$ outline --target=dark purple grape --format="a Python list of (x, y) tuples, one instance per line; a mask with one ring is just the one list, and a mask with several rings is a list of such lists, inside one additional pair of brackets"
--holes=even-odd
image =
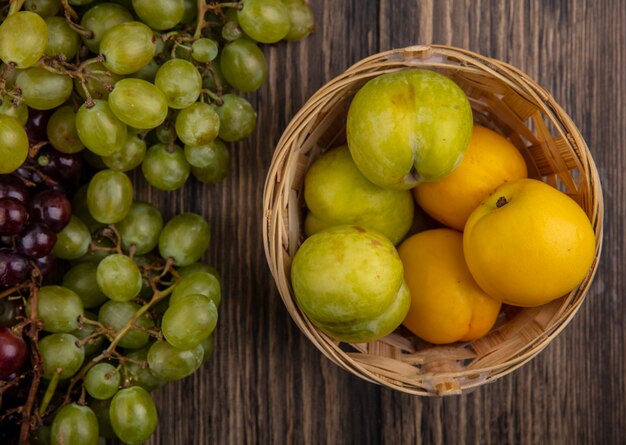
[(9, 327), (13, 326), (19, 322), (19, 317), (23, 317), (23, 308), (20, 300), (4, 298), (0, 300), (0, 327)]
[(28, 356), (28, 349), (26, 344), (22, 337), (14, 335), (10, 329), (6, 327), (0, 327), (0, 380), (4, 380), (21, 369), (25, 362)]
[(30, 218), (32, 222), (39, 222), (45, 224), (56, 233), (60, 232), (69, 222), (71, 215), (71, 204), (65, 195), (59, 191), (51, 190), (45, 190), (32, 197), (30, 204)]
[(16, 199), (11, 197), (7, 197), (3, 198), (0, 198), (0, 235), (18, 235), (24, 228), (28, 215), (25, 207), (23, 203)]
[(35, 265), (40, 271), (42, 275), (46, 275), (52, 271), (56, 266), (57, 262), (56, 256), (51, 251), (48, 255), (37, 258), (34, 261)]
[(14, 236), (5, 235), (1, 235), (3, 236), (0, 236), (0, 246), (13, 247), (14, 247)]
[(27, 186), (19, 179), (11, 175), (0, 175), (0, 198), (10, 197), (18, 200), (24, 204), (28, 203), (29, 194)]
[(0, 286), (12, 286), (24, 281), (28, 276), (30, 272), (30, 266), (26, 257), (20, 253), (16, 251), (8, 249), (0, 250)]
[(39, 142), (47, 140), (47, 125), (49, 118), (54, 111), (54, 109), (50, 110), (37, 110), (29, 108), (28, 113), (28, 119), (24, 127), (27, 133), (30, 144), (35, 144)]
[(71, 154), (63, 153), (51, 147), (45, 147), (39, 151), (36, 161), (40, 171), (54, 180), (69, 183), (78, 183), (82, 169), (82, 154), (78, 153)]
[(43, 257), (49, 254), (52, 250), (55, 244), (57, 238), (55, 233), (48, 227), (42, 224), (33, 224), (26, 229), (21, 235), (19, 239), (19, 250), (28, 257), (33, 259)]

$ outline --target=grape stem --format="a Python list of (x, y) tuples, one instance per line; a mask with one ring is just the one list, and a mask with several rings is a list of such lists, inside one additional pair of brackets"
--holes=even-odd
[(197, 40), (201, 37), (202, 31), (208, 24), (205, 18), (205, 14), (210, 11), (214, 11), (223, 16), (222, 8), (232, 8), (241, 9), (243, 3), (239, 2), (226, 2), (220, 3), (216, 2), (208, 4), (205, 0), (197, 0), (197, 17), (198, 17), (195, 31), (193, 36), (193, 40)]
[(8, 16), (18, 12), (22, 7), (25, 2), (25, 0), (10, 0), (10, 6), (8, 14)]
[(73, 20), (78, 20), (80, 17), (76, 12), (69, 4), (69, 0), (61, 0), (62, 5), (64, 10), (64, 14), (66, 22), (70, 28), (86, 39), (91, 39), (94, 37), (94, 33), (90, 30), (83, 27), (75, 23)]
[(34, 426), (32, 420), (32, 412), (41, 380), (42, 374), (42, 361), (38, 346), (38, 340), (41, 321), (38, 318), (38, 287), (33, 287), (31, 291), (30, 300), (30, 322), (29, 329), (27, 334), (31, 341), (31, 353), (34, 375), (24, 408), (22, 412), (22, 417), (20, 433), (20, 443), (27, 443), (30, 430)]
[(49, 404), (56, 390), (62, 369), (58, 368), (50, 381), (43, 398), (39, 410), (39, 417), (44, 415)]
[(219, 106), (223, 105), (224, 102), (222, 98), (217, 94), (210, 90), (205, 88), (201, 90), (201, 94), (202, 93), (206, 94), (210, 98)]

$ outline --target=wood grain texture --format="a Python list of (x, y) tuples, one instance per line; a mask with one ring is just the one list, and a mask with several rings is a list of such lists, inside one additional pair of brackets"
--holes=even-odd
[[(232, 146), (232, 170), (226, 181), (216, 186), (188, 186), (178, 193), (156, 193), (137, 177), (140, 198), (153, 200), (171, 215), (180, 211), (200, 211), (212, 224), (213, 242), (207, 259), (224, 274), (224, 291), (213, 359), (194, 376), (155, 392), (161, 421), (151, 444), (612, 444), (624, 443), (626, 431), (626, 326), (624, 264), (624, 241), (626, 145), (626, 88), (626, 3), (622, 0), (310, 0), (317, 19), (317, 32), (303, 42), (264, 47), (270, 71), (266, 86), (249, 98), (260, 114), (256, 134), (248, 141)], [(585, 303), (572, 322), (551, 345), (534, 360), (511, 375), (465, 396), (442, 399), (410, 397), (363, 381), (336, 367), (312, 346), (293, 324), (277, 293), (265, 261), (261, 236), (262, 188), (275, 145), (290, 118), (314, 91), (358, 60), (380, 50), (430, 42), (455, 45), (509, 62), (528, 73), (549, 91), (578, 124), (594, 156), (603, 180), (606, 216), (604, 249), (600, 269)]]

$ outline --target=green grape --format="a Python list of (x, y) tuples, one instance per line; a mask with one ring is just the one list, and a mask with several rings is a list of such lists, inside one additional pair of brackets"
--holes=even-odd
[(181, 109), (189, 106), (196, 102), (200, 94), (202, 86), (202, 78), (196, 67), (190, 61), (179, 59), (171, 59), (164, 63), (157, 72), (155, 79), (155, 85), (166, 95), (168, 106), (175, 109)]
[(108, 299), (97, 285), (96, 276), (96, 272), (98, 264), (94, 262), (84, 262), (74, 266), (65, 273), (62, 280), (63, 286), (75, 292), (80, 298), (85, 308), (91, 308), (98, 307)]
[(183, 186), (190, 174), (190, 167), (185, 158), (184, 153), (182, 148), (175, 144), (170, 146), (160, 143), (149, 148), (142, 164), (142, 171), (147, 181), (153, 186), (162, 190), (174, 190)]
[(142, 21), (152, 28), (158, 30), (165, 30), (173, 27), (179, 23), (182, 19), (185, 11), (183, 0), (132, 0), (133, 7), (136, 13)]
[(97, 274), (96, 272), (97, 283), (102, 292), (110, 299), (116, 301), (128, 301), (134, 299), (140, 292), (142, 285), (142, 276), (138, 267), (131, 258), (122, 254), (112, 254), (103, 259), (97, 267)]
[[(110, 91), (117, 82), (123, 78), (123, 76), (110, 72), (100, 61), (88, 64), (84, 69), (85, 76), (81, 77), (85, 81), (85, 87), (89, 92), (92, 99), (107, 99)], [(81, 78), (78, 77), (74, 79), (74, 87), (81, 97), (86, 100), (87, 96), (81, 83)]]
[(181, 24), (190, 24), (196, 20), (197, 14), (197, 0), (183, 0), (184, 7), (184, 11), (182, 19), (180, 21)]
[(217, 136), (219, 132), (220, 122), (219, 117), (215, 110), (208, 104), (201, 102), (196, 102), (190, 106), (181, 110), (176, 117), (175, 126), (176, 134), (185, 145), (201, 145), (211, 143)]
[(57, 240), (53, 249), (55, 256), (61, 259), (70, 260), (80, 258), (88, 252), (91, 241), (91, 235), (86, 225), (76, 216), (72, 215), (68, 224), (57, 235)]
[[(149, 63), (139, 70), (133, 73), (128, 75), (128, 77), (140, 79), (149, 82), (153, 83), (155, 79), (158, 70), (160, 66), (153, 58)], [(160, 39), (157, 39), (157, 43), (161, 41)]]
[(192, 43), (192, 58), (197, 61), (202, 63), (209, 62), (213, 60), (217, 57), (219, 49), (218, 42), (212, 39), (208, 38), (200, 38)]
[(80, 44), (80, 37), (77, 32), (70, 28), (65, 19), (61, 17), (50, 17), (45, 20), (48, 28), (48, 42), (45, 51), (45, 55), (52, 56), (62, 55), (67, 59), (71, 59), (77, 54)]
[(185, 146), (185, 154), (188, 159), (193, 159), (196, 164), (203, 164), (201, 165), (192, 165), (191, 170), (192, 174), (198, 181), (209, 184), (214, 184), (223, 180), (227, 175), (230, 168), (230, 156), (225, 144), (218, 140), (205, 146), (195, 147)]
[(148, 203), (138, 201), (134, 201), (126, 217), (120, 222), (116, 226), (121, 238), (122, 246), (128, 253), (133, 245), (137, 255), (143, 255), (151, 251), (157, 246), (159, 235), (163, 226), (163, 219), (161, 214), (157, 208)]
[(156, 428), (157, 422), (157, 411), (153, 400), (149, 393), (144, 389), (138, 386), (133, 386), (119, 391), (112, 399), (109, 413), (111, 424), (115, 433), (119, 439), (130, 445), (137, 445), (142, 443), (150, 437)]
[(42, 425), (38, 427), (32, 431), (29, 440), (29, 445), (50, 445), (50, 441), (51, 427), (47, 425)]
[(175, 127), (171, 123), (170, 121), (166, 120), (163, 124), (156, 128), (155, 133), (158, 140), (163, 143), (168, 144), (176, 140), (177, 136)]
[(77, 345), (78, 340), (75, 336), (65, 333), (53, 333), (39, 340), (38, 345), (42, 361), (43, 377), (48, 380), (52, 379), (60, 368), (59, 379), (63, 380), (72, 376), (79, 370), (83, 363), (85, 354), (83, 347)]
[(107, 101), (98, 99), (94, 100), (94, 104), (91, 108), (84, 104), (80, 107), (76, 115), (76, 129), (82, 143), (91, 151), (100, 156), (109, 156), (120, 150), (126, 141), (127, 133), (127, 126), (117, 118), (110, 108)]
[[(70, 333), (78, 339), (82, 340), (90, 337), (83, 345), (86, 357), (95, 355), (101, 351), (104, 340), (104, 335), (93, 336), (98, 329), (97, 325), (85, 322), (79, 323), (79, 327)], [(90, 320), (97, 320), (97, 316), (91, 312), (85, 311), (83, 317)]]
[(243, 36), (243, 31), (239, 26), (238, 22), (233, 20), (229, 20), (223, 25), (221, 34), (224, 40), (229, 41), (233, 41), (238, 39)]
[(124, 7), (120, 5), (112, 3), (101, 3), (89, 8), (82, 16), (80, 23), (82, 27), (92, 32), (94, 34), (90, 39), (83, 35), (82, 39), (85, 45), (93, 53), (99, 53), (100, 47), (100, 43), (104, 34), (113, 27), (122, 23), (133, 21), (133, 15)]
[(14, 118), (23, 126), (25, 125), (28, 119), (28, 107), (22, 101), (18, 104), (14, 103), (9, 97), (4, 96), (0, 96), (0, 115), (12, 117)]
[(95, 399), (103, 400), (113, 397), (118, 390), (121, 380), (121, 376), (119, 370), (114, 366), (109, 363), (98, 363), (90, 368), (85, 377), (84, 383), (86, 391)]
[(89, 233), (93, 233), (106, 225), (99, 222), (92, 217), (87, 204), (87, 197), (88, 185), (83, 185), (76, 191), (72, 200), (72, 213), (87, 226)]
[(127, 172), (139, 166), (145, 157), (146, 149), (146, 143), (139, 135), (139, 131), (130, 127), (128, 130), (126, 142), (119, 151), (110, 156), (103, 156), (102, 159), (103, 163), (110, 169), (122, 172)]
[(134, 386), (139, 386), (148, 391), (152, 391), (162, 386), (165, 382), (156, 378), (148, 366), (147, 357), (148, 348), (144, 348), (125, 355), (126, 361), (124, 361), (130, 384)]
[(186, 296), (185, 298), (173, 304), (165, 311), (162, 320), (162, 332), (167, 342), (171, 345), (179, 349), (189, 349), (194, 348), (213, 332), (217, 323), (218, 316), (217, 309), (213, 301), (204, 295), (195, 294)]
[(103, 223), (110, 224), (116, 223), (124, 219), (131, 207), (133, 200), (133, 187), (131, 182), (126, 174), (112, 170), (102, 170), (94, 175), (89, 184), (87, 192), (87, 202), (89, 211), (95, 220)]
[(65, 75), (53, 73), (42, 68), (32, 67), (23, 71), (17, 76), (16, 85), (20, 88), (24, 103), (31, 108), (39, 110), (47, 110), (55, 108), (63, 104), (71, 95), (73, 88), (73, 83), (71, 78)]
[[(116, 333), (123, 329), (134, 316), (137, 311), (142, 307), (137, 304), (129, 301), (122, 302), (118, 301), (108, 301), (101, 306), (98, 315), (98, 321), (109, 328), (113, 329)], [(118, 345), (123, 348), (137, 349), (146, 345), (149, 340), (149, 334), (142, 330), (134, 328), (127, 331), (122, 337)], [(154, 322), (146, 312), (134, 322), (136, 326), (140, 328), (150, 328), (154, 326)]]
[(52, 423), (51, 430), (51, 445), (98, 445), (98, 421), (94, 413), (89, 407), (71, 403), (61, 408), (56, 414)]
[(258, 90), (263, 84), (267, 75), (267, 65), (263, 53), (255, 43), (247, 39), (239, 39), (225, 46), (220, 57), (220, 65), (227, 82), (240, 91), (249, 92)]
[(172, 381), (181, 379), (192, 374), (201, 366), (203, 357), (203, 350), (201, 344), (189, 350), (181, 350), (163, 341), (157, 341), (149, 348), (147, 358), (148, 364), (154, 375), (159, 379), (166, 381)]
[(210, 243), (210, 228), (208, 222), (204, 220), (201, 216), (193, 213), (183, 213), (169, 220), (161, 232), (158, 245), (160, 254), (163, 259), (172, 258), (175, 266), (185, 266), (194, 263), (200, 259), (208, 248)]
[(149, 129), (154, 128), (161, 124), (167, 116), (168, 110), (167, 100), (164, 94), (153, 84), (144, 80), (132, 78), (126, 78), (117, 82), (113, 90), (108, 97), (108, 102), (111, 109), (118, 119), (130, 126), (139, 129)]
[(7, 174), (12, 172), (19, 168), (26, 159), (28, 155), (29, 143), (27, 134), (24, 128), (16, 118), (4, 115), (0, 115), (0, 158), (2, 161), (0, 164), (0, 174)]
[(155, 46), (156, 38), (150, 28), (141, 22), (133, 21), (129, 21), (117, 25), (106, 31), (102, 37), (100, 44), (100, 52), (105, 58), (104, 65), (113, 72), (119, 74), (130, 74), (139, 70), (149, 63), (152, 59), (155, 53)]
[(87, 5), (93, 2), (95, 0), (69, 0), (69, 2), (70, 4), (80, 6)]
[(55, 110), (48, 120), (46, 131), (48, 139), (54, 148), (63, 153), (77, 153), (85, 148), (79, 137), (76, 128), (76, 115), (71, 106), (63, 106)]
[(88, 405), (92, 410), (96, 416), (98, 421), (99, 433), (100, 436), (107, 439), (115, 439), (116, 437), (111, 425), (109, 412), (111, 401), (111, 399), (102, 400), (90, 399)]
[(44, 18), (54, 16), (58, 13), (61, 8), (61, 4), (60, 0), (25, 0), (24, 5), (24, 10), (36, 13)]
[(220, 119), (220, 124), (219, 137), (228, 142), (235, 142), (244, 139), (252, 134), (255, 128), (256, 122), (256, 113), (248, 101), (242, 97), (232, 94), (226, 94), (222, 96), (223, 104), (220, 106), (215, 105), (215, 109)]
[(14, 63), (18, 68), (22, 69), (27, 68), (33, 65), (43, 56), (47, 45), (48, 35), (48, 30), (44, 19), (40, 16), (33, 12), (27, 11), (20, 11), (6, 18), (0, 25), (0, 60), (7, 64)]
[(212, 273), (201, 271), (196, 271), (184, 276), (177, 284), (170, 298), (170, 305), (177, 304), (188, 296), (197, 294), (205, 296), (214, 302), (215, 306), (219, 307), (221, 300), (221, 287), (219, 279)]
[(182, 267), (178, 269), (179, 275), (184, 278), (196, 272), (203, 272), (208, 273), (214, 276), (218, 281), (221, 285), (222, 280), (220, 275), (218, 271), (213, 267), (205, 263), (200, 262), (196, 262), (186, 266)]
[(213, 353), (214, 349), (214, 342), (213, 335), (211, 334), (200, 343), (201, 348), (202, 346), (203, 352), (203, 363), (206, 363), (211, 357)]
[(243, 0), (243, 6), (237, 13), (238, 22), (245, 33), (256, 41), (263, 43), (274, 43), (284, 38), (287, 34), (290, 27), (289, 14), (286, 6), (279, 0)]
[(287, 7), (290, 23), (290, 27), (285, 39), (289, 41), (297, 41), (305, 38), (312, 32), (315, 26), (315, 22), (313, 13), (309, 5), (303, 1), (287, 2)]
[(56, 285), (48, 285), (40, 288), (38, 295), (38, 316), (43, 322), (43, 330), (48, 332), (57, 333), (61, 332), (68, 333), (78, 328), (78, 318), (83, 312), (83, 305), (82, 301), (78, 295), (70, 289)]

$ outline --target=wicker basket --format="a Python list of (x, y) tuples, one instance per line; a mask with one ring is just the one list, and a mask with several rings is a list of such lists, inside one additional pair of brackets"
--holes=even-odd
[[(282, 298), (292, 318), (309, 339), (333, 362), (362, 378), (401, 391), (418, 395), (437, 395), (458, 394), (506, 375), (530, 360), (551, 342), (568, 323), (581, 306), (596, 270), (601, 249), (603, 208), (601, 187), (596, 168), (583, 138), (571, 119), (548, 93), (522, 72), (504, 63), (456, 48), (432, 45), (411, 47), (380, 53), (359, 62), (321, 88), (302, 108), (287, 127), (275, 152), (264, 189), (264, 246), (268, 262)], [(350, 99), (367, 80), (380, 74), (416, 67), (435, 70), (453, 79), (468, 94), (476, 122), (493, 129), (509, 138), (525, 157), (531, 177), (538, 178), (566, 192), (581, 205), (591, 220), (596, 236), (596, 253), (594, 263), (582, 284), (566, 296), (541, 307), (503, 310), (495, 326), (487, 336), (470, 343), (457, 343), (446, 346), (434, 346), (421, 341), (400, 329), (381, 340), (362, 344), (343, 344), (329, 337), (315, 327), (296, 305), (289, 279), (291, 261), (303, 238), (304, 203), (303, 182), (307, 167), (324, 151), (345, 142), (345, 119)]]

